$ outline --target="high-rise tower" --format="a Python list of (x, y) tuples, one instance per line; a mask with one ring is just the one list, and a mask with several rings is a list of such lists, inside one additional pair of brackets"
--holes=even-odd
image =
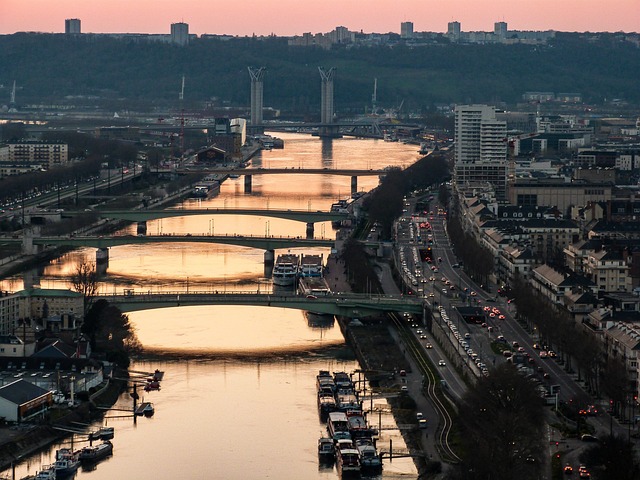
[(81, 20), (79, 19), (66, 19), (65, 22), (65, 34), (80, 34), (81, 32)]
[(256, 68), (248, 67), (249, 74), (251, 79), (251, 110), (250, 121), (252, 126), (260, 126), (263, 122), (263, 80), (266, 69), (265, 67)]
[(176, 45), (183, 46), (187, 45), (189, 42), (189, 25), (183, 22), (171, 24), (171, 43)]
[(458, 186), (490, 184), (494, 187), (497, 199), (502, 200), (506, 199), (507, 172), (508, 168), (507, 157), (507, 145), (506, 122), (497, 120), (495, 107), (486, 105), (460, 105), (455, 108), (455, 178)]

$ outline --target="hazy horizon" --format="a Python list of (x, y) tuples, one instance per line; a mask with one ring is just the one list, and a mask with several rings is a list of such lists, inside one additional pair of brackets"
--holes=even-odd
[(339, 0), (247, 0), (235, 3), (218, 0), (185, 0), (178, 2), (171, 0), (58, 0), (54, 3), (50, 0), (1, 0), (0, 5), (0, 34), (23, 32), (63, 33), (65, 18), (80, 18), (82, 33), (129, 33), (168, 34), (172, 23), (184, 22), (189, 24), (189, 32), (195, 34), (227, 34), (237, 36), (266, 35), (288, 36), (301, 35), (306, 32), (326, 33), (340, 26), (367, 33), (399, 33), (401, 22), (412, 21), (415, 31), (445, 32), (449, 21), (459, 21), (463, 31), (493, 31), (494, 22), (507, 21), (509, 30), (551, 30), (567, 32), (618, 32), (635, 33), (640, 30), (640, 6), (637, 0), (609, 0), (605, 5), (599, 0), (495, 0), (451, 0), (445, 3), (426, 0), (399, 0), (392, 2), (377, 0), (351, 0), (347, 3)]

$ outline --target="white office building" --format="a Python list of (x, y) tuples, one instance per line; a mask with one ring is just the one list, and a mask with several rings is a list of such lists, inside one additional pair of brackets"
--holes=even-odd
[(460, 105), (455, 108), (455, 181), (460, 186), (470, 187), (490, 184), (494, 188), (497, 200), (506, 200), (507, 172), (508, 168), (507, 155), (507, 143), (506, 122), (497, 120), (495, 107), (486, 105)]

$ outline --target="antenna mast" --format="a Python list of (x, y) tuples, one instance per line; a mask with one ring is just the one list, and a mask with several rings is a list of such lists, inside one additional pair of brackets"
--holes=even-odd
[(372, 96), (372, 114), (375, 115), (377, 111), (377, 78), (374, 78), (374, 90)]

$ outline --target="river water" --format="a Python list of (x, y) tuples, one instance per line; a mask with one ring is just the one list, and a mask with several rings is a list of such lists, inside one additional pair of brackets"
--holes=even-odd
[[(113, 410), (108, 412), (106, 422), (116, 428), (113, 457), (100, 463), (94, 471), (79, 471), (77, 476), (98, 480), (118, 478), (193, 479), (313, 479), (336, 478), (335, 468), (319, 468), (315, 443), (324, 430), (316, 409), (315, 376), (320, 369), (353, 371), (359, 368), (336, 325), (320, 328), (310, 325), (301, 311), (264, 307), (200, 306), (141, 311), (128, 314), (148, 354), (131, 365), (135, 371), (165, 370), (161, 391), (145, 393), (145, 400), (154, 402), (156, 412), (153, 418), (139, 418), (136, 425), (118, 409), (131, 409), (131, 399), (124, 393)], [(241, 247), (196, 243), (111, 247), (108, 272), (100, 283), (100, 292), (120, 292), (127, 287), (139, 291), (188, 290), (266, 291), (273, 288), (264, 270), (263, 251)], [(350, 177), (294, 174), (254, 176), (251, 194), (245, 194), (243, 178), (226, 180), (217, 196), (206, 200), (187, 199), (175, 208), (272, 208), (325, 210), (338, 199), (350, 196)], [(285, 149), (260, 152), (251, 162), (256, 167), (377, 169), (389, 165), (406, 167), (418, 158), (416, 146), (372, 140), (340, 139), (327, 141), (301, 134), (278, 134), (285, 142)], [(260, 216), (194, 216), (169, 218), (148, 223), (148, 233), (193, 233), (305, 236), (305, 224)], [(66, 255), (37, 273), (41, 288), (69, 288), (68, 277), (83, 258), (93, 261), (95, 252), (86, 248)], [(383, 398), (370, 403), (377, 412), (369, 420), (382, 427), (379, 446), (384, 449), (393, 440), (394, 449), (404, 446)], [(394, 459), (393, 464), (386, 461), (382, 478), (415, 478), (416, 472), (411, 459)], [(33, 472), (50, 461), (57, 445), (17, 465), (16, 478)], [(315, 236), (335, 237), (330, 222), (315, 225)], [(369, 190), (377, 185), (378, 177), (359, 177), (359, 190)], [(22, 289), (21, 276), (0, 283), (3, 290)], [(329, 255), (328, 249), (291, 249), (292, 253)], [(122, 231), (135, 235), (135, 225)]]

